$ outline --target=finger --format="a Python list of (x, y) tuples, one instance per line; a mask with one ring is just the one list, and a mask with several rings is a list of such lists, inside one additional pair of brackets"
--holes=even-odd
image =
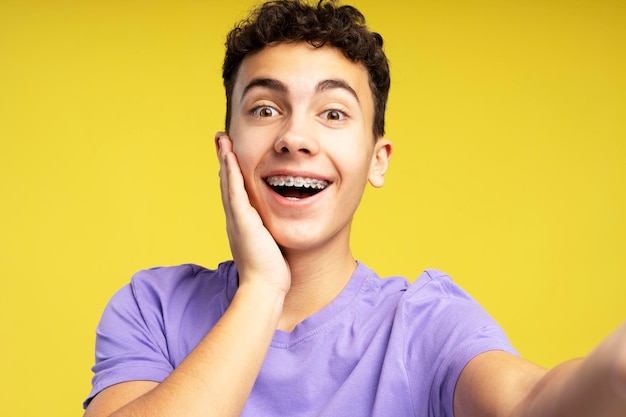
[(226, 159), (226, 155), (232, 150), (229, 138), (224, 134), (220, 135), (220, 131), (216, 136), (215, 142), (219, 166), (219, 173), (221, 197), (227, 220), (232, 220), (232, 213), (230, 201), (230, 193), (229, 189), (230, 187), (228, 175), (228, 171)]
[(244, 204), (249, 204), (249, 200), (245, 190), (244, 181), (235, 153), (229, 152), (224, 157), (226, 169), (227, 189), (230, 203), (233, 210), (239, 209), (246, 206), (241, 206)]
[(228, 136), (224, 135), (217, 139), (218, 150), (220, 161), (220, 180), (222, 192), (222, 198), (225, 210), (227, 211), (227, 215), (239, 216), (244, 214), (251, 208), (248, 196), (245, 188), (244, 179), (236, 156), (232, 150), (232, 142)]

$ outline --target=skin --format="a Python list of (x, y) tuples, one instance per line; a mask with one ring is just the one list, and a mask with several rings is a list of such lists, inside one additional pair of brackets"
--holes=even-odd
[[(392, 149), (390, 140), (372, 137), (373, 101), (365, 68), (349, 61), (337, 50), (326, 46), (316, 49), (307, 44), (295, 43), (268, 47), (243, 59), (233, 93), (231, 130), (215, 134), (215, 141), (220, 167), (220, 184), (230, 246), (239, 274), (239, 288), (230, 306), (216, 325), (181, 364), (163, 382), (133, 381), (109, 387), (96, 396), (86, 411), (85, 417), (117, 416), (239, 416), (260, 369), (276, 329), (291, 331), (297, 323), (327, 305), (347, 283), (356, 265), (349, 244), (351, 222), (366, 185), (382, 186)], [(486, 352), (471, 360), (457, 381), (454, 402), (455, 417), (521, 417), (563, 416), (626, 417), (626, 328), (624, 324), (585, 359), (569, 362), (549, 371), (505, 352)], [(327, 181), (329, 185), (320, 193), (305, 199), (290, 199), (277, 194), (266, 182), (267, 176), (301, 176)]]
[[(245, 182), (245, 188), (250, 201), (281, 250), (292, 274), (290, 283), (282, 282), (289, 289), (279, 329), (290, 330), (299, 322), (331, 301), (347, 283), (355, 267), (355, 260), (350, 250), (349, 241), (351, 223), (367, 182), (377, 187), (382, 186), (392, 148), (389, 140), (380, 137), (376, 142), (371, 135), (374, 107), (366, 70), (346, 60), (340, 52), (331, 48), (314, 48), (306, 44), (282, 44), (247, 57), (239, 71), (233, 94), (233, 108), (230, 133), (232, 139), (218, 132), (218, 147), (230, 140)], [(315, 196), (295, 201), (284, 198), (272, 190), (265, 181), (267, 177), (277, 175), (301, 176), (328, 181), (329, 186)], [(239, 244), (235, 233), (229, 233), (231, 244)], [(235, 258), (238, 268), (247, 260)]]

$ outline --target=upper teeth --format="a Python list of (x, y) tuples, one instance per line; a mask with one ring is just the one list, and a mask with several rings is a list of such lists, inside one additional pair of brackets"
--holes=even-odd
[(318, 189), (323, 189), (328, 185), (328, 181), (324, 180), (320, 180), (311, 178), (304, 178), (299, 176), (295, 177), (291, 176), (271, 176), (265, 179), (267, 183), (272, 186), (300, 187)]

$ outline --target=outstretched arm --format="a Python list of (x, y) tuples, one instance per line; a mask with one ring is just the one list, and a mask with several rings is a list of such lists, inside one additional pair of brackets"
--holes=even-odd
[(213, 416), (239, 416), (244, 406), (261, 367), (280, 318), (285, 296), (290, 286), (290, 275), (288, 267), (279, 249), (254, 208), (249, 203), (241, 173), (229, 137), (218, 133), (216, 143), (220, 167), (220, 183), (230, 245), (239, 274), (239, 287), (230, 306), (224, 315), (181, 364), (160, 384), (144, 381), (137, 381), (118, 384), (104, 390), (95, 397), (87, 409), (85, 417), (122, 416), (174, 416), (178, 417)]
[(606, 339), (586, 358), (566, 362), (550, 370), (543, 369), (525, 360), (503, 352), (487, 352), (478, 356), (469, 362), (460, 376), (455, 393), (455, 417), (464, 417), (626, 417), (626, 322)]

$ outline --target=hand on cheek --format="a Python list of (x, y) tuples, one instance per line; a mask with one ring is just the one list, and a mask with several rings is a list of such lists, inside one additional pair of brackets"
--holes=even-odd
[(250, 284), (258, 284), (270, 289), (286, 293), (290, 286), (290, 275), (288, 266), (278, 246), (269, 232), (265, 227), (257, 211), (250, 203), (244, 184), (244, 179), (235, 154), (232, 149), (232, 141), (226, 134), (218, 133), (215, 138), (220, 168), (219, 174), (222, 201), (226, 217), (227, 233), (232, 254), (239, 273), (240, 286)]

